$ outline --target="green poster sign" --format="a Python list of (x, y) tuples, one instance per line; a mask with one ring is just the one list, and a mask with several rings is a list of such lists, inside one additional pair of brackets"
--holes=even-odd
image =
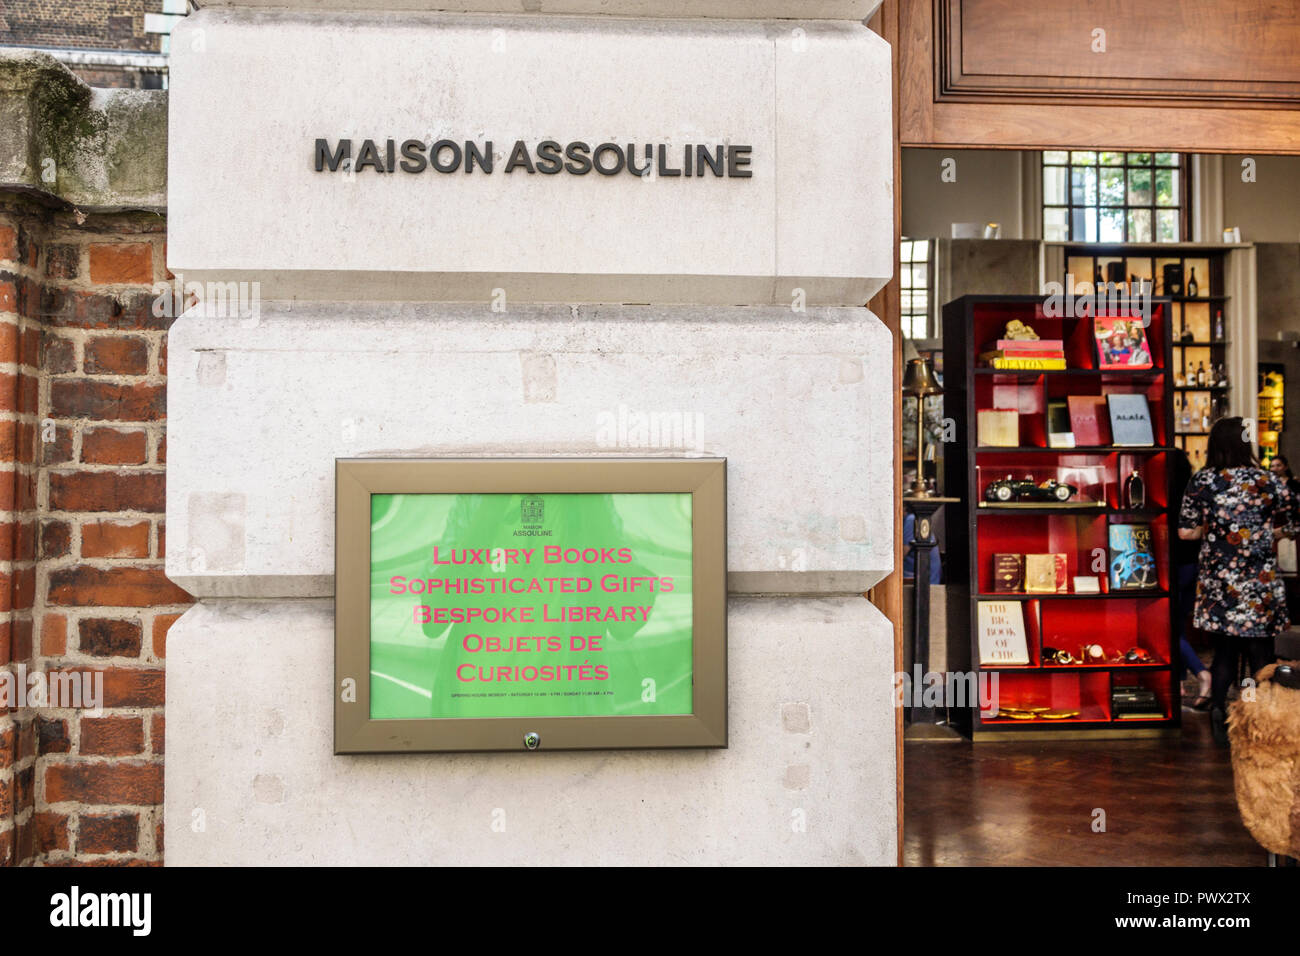
[(378, 719), (691, 715), (693, 709), (692, 497), (690, 492), (507, 494), (377, 493), (370, 494), (370, 718)]

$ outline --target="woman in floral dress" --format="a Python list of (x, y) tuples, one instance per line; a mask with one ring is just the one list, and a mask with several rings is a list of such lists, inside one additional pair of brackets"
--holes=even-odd
[(1202, 540), (1193, 625), (1208, 634), (1213, 642), (1211, 726), (1216, 742), (1226, 743), (1225, 707), (1228, 690), (1236, 676), (1239, 656), (1244, 654), (1252, 675), (1274, 659), (1274, 637), (1289, 626), (1284, 584), (1276, 570), (1274, 536), (1294, 536), (1300, 528), (1300, 503), (1284, 482), (1260, 466), (1255, 459), (1241, 418), (1226, 418), (1215, 423), (1208, 438), (1207, 466), (1195, 474), (1188, 486), (1179, 517), (1179, 537), (1185, 540)]

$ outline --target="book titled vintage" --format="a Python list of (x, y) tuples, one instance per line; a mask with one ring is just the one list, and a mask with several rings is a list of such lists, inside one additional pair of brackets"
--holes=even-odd
[(1069, 411), (1070, 422), (1075, 441), (1075, 447), (1110, 445), (1110, 433), (1107, 423), (1107, 415), (1103, 410), (1106, 404), (1105, 396), (1097, 395), (1069, 395), (1066, 399)]
[(1024, 665), (1029, 663), (1022, 604), (1018, 601), (979, 601), (977, 605), (978, 644), (981, 665)]
[(1131, 394), (1111, 393), (1106, 396), (1111, 427), (1112, 444), (1118, 447), (1149, 447), (1155, 445), (1150, 410), (1146, 396), (1142, 394)]
[(1109, 577), (1111, 590), (1149, 590), (1159, 587), (1156, 561), (1152, 540), (1152, 530), (1149, 523), (1111, 523), (1108, 529), (1109, 561)]
[(1024, 583), (1024, 554), (996, 553), (993, 557), (994, 584), (993, 591), (998, 592), (1022, 592)]
[(1147, 369), (1153, 366), (1143, 320), (1135, 316), (1122, 317), (1108, 316), (1095, 316), (1094, 321), (1094, 333), (1098, 357), (1098, 369)]

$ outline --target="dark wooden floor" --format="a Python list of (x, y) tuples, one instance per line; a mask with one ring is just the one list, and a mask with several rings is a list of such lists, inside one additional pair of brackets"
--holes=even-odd
[[(906, 744), (905, 751), (904, 863), (909, 866), (961, 865), (1260, 866), (1266, 856), (1242, 825), (1235, 802), (1229, 753), (1212, 746), (1206, 714), (1184, 711), (1182, 739), (1167, 741), (1087, 741)], [(1106, 832), (1092, 831), (1095, 808), (1105, 810)]]

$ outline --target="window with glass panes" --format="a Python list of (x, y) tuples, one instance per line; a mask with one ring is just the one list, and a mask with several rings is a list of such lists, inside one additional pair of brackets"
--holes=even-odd
[(1100, 242), (1176, 242), (1184, 240), (1188, 233), (1186, 196), (1188, 192), (1187, 167), (1183, 153), (1096, 151), (1044, 151), (1042, 155), (1043, 196), (1043, 239), (1050, 241)]
[(932, 242), (928, 240), (910, 240), (903, 238), (900, 243), (900, 288), (902, 329), (905, 338), (922, 339), (932, 337), (930, 311), (929, 283)]

